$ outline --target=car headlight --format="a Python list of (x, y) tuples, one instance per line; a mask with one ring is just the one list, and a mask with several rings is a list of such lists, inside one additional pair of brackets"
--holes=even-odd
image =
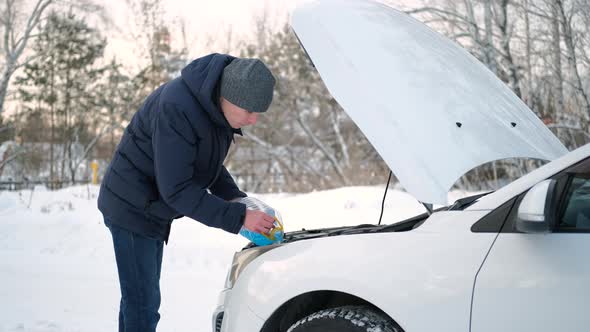
[(248, 264), (261, 255), (268, 251), (280, 246), (280, 244), (274, 244), (276, 245), (271, 245), (256, 247), (248, 249), (238, 252), (236, 252), (233, 258), (232, 264), (226, 279), (225, 286), (226, 289), (231, 289), (235, 283), (241, 273), (245, 268)]

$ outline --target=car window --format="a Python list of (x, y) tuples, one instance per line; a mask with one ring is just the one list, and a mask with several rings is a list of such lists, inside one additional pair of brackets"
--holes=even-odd
[(579, 174), (574, 175), (567, 190), (563, 203), (561, 216), (558, 220), (558, 227), (559, 231), (586, 231), (590, 232), (590, 174)]
[[(553, 179), (557, 181), (555, 189), (557, 194), (555, 194), (557, 207), (554, 216), (553, 231), (565, 233), (590, 233), (590, 158), (588, 158), (551, 177)], [(501, 230), (502, 233), (520, 233), (516, 228), (518, 213), (518, 208), (527, 191), (517, 196), (508, 216)]]

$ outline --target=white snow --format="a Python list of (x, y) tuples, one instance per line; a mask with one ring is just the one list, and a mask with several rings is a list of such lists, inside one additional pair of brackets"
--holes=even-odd
[[(96, 207), (97, 186), (78, 186), (53, 192), (38, 188), (34, 191), (0, 192), (0, 331), (87, 331), (117, 331), (119, 289), (112, 242), (108, 229), (103, 225), (102, 216)], [(157, 331), (211, 331), (211, 315), (217, 302), (217, 296), (223, 285), (233, 254), (248, 243), (244, 238), (205, 226), (191, 219), (184, 218), (174, 221), (169, 244), (165, 246), (161, 280), (162, 302), (160, 311), (162, 317)], [(252, 194), (280, 211), (287, 231), (364, 223), (378, 223), (384, 186), (371, 187), (350, 187), (306, 194)], [(389, 190), (382, 223), (390, 223), (424, 212), (424, 208), (407, 193)], [(455, 192), (449, 195), (450, 201), (467, 193)]]

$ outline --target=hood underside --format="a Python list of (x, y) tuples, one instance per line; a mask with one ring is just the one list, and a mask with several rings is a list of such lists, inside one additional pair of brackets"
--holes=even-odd
[(464, 174), (475, 167), (491, 161), (509, 158), (529, 158), (552, 160), (564, 154), (568, 151), (527, 106), (502, 82), (475, 58), (462, 48), (411, 17), (382, 4), (364, 0), (321, 0), (307, 3), (294, 11), (292, 18), (292, 26), (301, 43), (332, 95), (341, 105), (376, 149), (406, 190), (423, 203), (447, 204), (447, 191)]

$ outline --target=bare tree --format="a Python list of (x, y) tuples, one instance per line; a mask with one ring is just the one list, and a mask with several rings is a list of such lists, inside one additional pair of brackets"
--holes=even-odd
[(532, 53), (530, 20), (529, 15), (529, 7), (528, 0), (524, 0), (523, 5), (524, 25), (525, 50), (526, 68), (526, 94), (524, 97), (526, 103), (530, 106), (532, 106), (532, 92), (533, 88), (532, 83), (533, 79), (532, 74), (532, 63), (531, 59)]
[(577, 51), (575, 45), (575, 32), (573, 28), (572, 23), (574, 12), (577, 8), (574, 4), (570, 9), (570, 13), (566, 13), (566, 9), (563, 0), (555, 0), (554, 7), (558, 15), (556, 19), (560, 21), (562, 26), (563, 36), (567, 51), (567, 62), (572, 74), (574, 82), (573, 84), (575, 93), (574, 96), (580, 95), (587, 115), (590, 119), (590, 101), (588, 97), (588, 94), (584, 88), (579, 70), (578, 69)]
[(492, 72), (497, 75), (498, 73), (498, 67), (497, 69), (495, 50), (493, 40), (493, 27), (492, 22), (493, 18), (492, 11), (492, 0), (484, 0), (484, 10), (485, 32), (485, 57), (489, 67)]
[(28, 14), (24, 27), (19, 24), (19, 10), (18, 6), (22, 4), (22, 1), (14, 0), (4, 0), (4, 6), (0, 15), (0, 24), (3, 30), (3, 38), (2, 45), (3, 61), (0, 76), (0, 117), (4, 110), (4, 105), (11, 77), (17, 69), (31, 61), (32, 57), (28, 57), (22, 61), (19, 61), (29, 42), (45, 11), (55, 0), (37, 0), (32, 11)]
[[(554, 80), (553, 84), (556, 91), (556, 97), (554, 107), (554, 112), (561, 112), (564, 108), (565, 103), (564, 99), (562, 66), (561, 59), (561, 39), (559, 17), (559, 7), (554, 3), (550, 3), (551, 11), (552, 15), (551, 24), (552, 29), (551, 30), (552, 42), (551, 47), (553, 64)], [(555, 119), (557, 114), (552, 114), (553, 118)]]
[(494, 17), (500, 34), (500, 48), (503, 52), (500, 52), (506, 67), (507, 75), (507, 81), (517, 96), (521, 98), (522, 96), (520, 79), (520, 75), (518, 71), (518, 65), (515, 63), (511, 48), (511, 43), (514, 25), (509, 22), (509, 0), (500, 0), (495, 2), (497, 4)]
[(348, 185), (350, 180), (345, 176), (343, 168), (340, 161), (336, 157), (333, 151), (330, 151), (324, 142), (317, 137), (309, 126), (302, 113), (299, 106), (295, 106), (295, 111), (297, 115), (296, 119), (299, 124), (313, 144), (319, 149), (332, 166), (340, 179), (344, 185)]

